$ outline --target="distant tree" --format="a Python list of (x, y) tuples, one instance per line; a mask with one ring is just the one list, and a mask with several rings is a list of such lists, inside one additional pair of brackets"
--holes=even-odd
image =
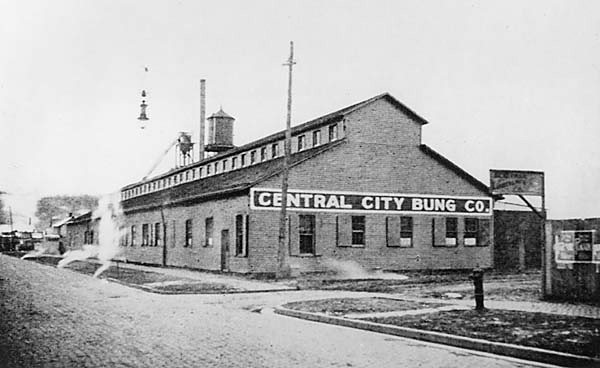
[(51, 196), (40, 198), (38, 201), (35, 215), (38, 220), (36, 228), (40, 230), (44, 229), (50, 226), (53, 219), (59, 218), (60, 219), (67, 217), (71, 213), (76, 215), (80, 212), (94, 210), (98, 205), (98, 197), (87, 195), (72, 196), (64, 195), (58, 196)]

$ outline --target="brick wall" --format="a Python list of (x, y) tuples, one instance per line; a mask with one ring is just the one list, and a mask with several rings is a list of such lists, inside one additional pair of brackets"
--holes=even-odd
[[(289, 180), (289, 189), (326, 190), (364, 192), (433, 194), (475, 196), (488, 195), (419, 149), (420, 139), (420, 125), (409, 119), (385, 101), (381, 100), (351, 114), (344, 121), (347, 139), (345, 143), (291, 169)], [(462, 244), (455, 248), (432, 248), (431, 227), (432, 216), (422, 215), (414, 216), (414, 248), (387, 248), (385, 240), (385, 215), (367, 215), (366, 243), (364, 248), (337, 247), (335, 240), (335, 214), (317, 213), (317, 224), (317, 257), (293, 257), (292, 261), (304, 269), (318, 269), (323, 267), (323, 260), (331, 257), (344, 260), (353, 260), (366, 267), (382, 267), (388, 269), (431, 269), (492, 267), (493, 243), (486, 247), (466, 247)], [(261, 261), (252, 267), (261, 271), (274, 266), (275, 259), (273, 254), (276, 250), (278, 211), (252, 211), (251, 218), (255, 219), (257, 228), (252, 243), (252, 250), (261, 253)], [(257, 185), (257, 187), (280, 187), (281, 177), (277, 176)], [(459, 216), (459, 223), (463, 224), (463, 218)]]
[[(137, 240), (134, 246), (128, 245), (122, 247), (121, 256), (131, 261), (160, 265), (163, 265), (163, 246), (141, 246), (142, 230), (142, 224), (167, 223), (166, 252), (166, 265), (171, 266), (195, 268), (210, 270), (221, 270), (221, 230), (229, 229), (230, 243), (230, 257), (228, 257), (228, 265), (231, 270), (237, 272), (248, 272), (248, 259), (236, 257), (233, 252), (235, 228), (235, 214), (248, 214), (248, 196), (239, 196), (225, 199), (215, 200), (188, 206), (181, 206), (164, 209), (162, 215), (160, 209), (149, 211), (139, 212), (127, 215), (124, 223), (125, 229), (129, 230), (132, 224), (136, 224)], [(213, 217), (213, 245), (206, 245), (206, 232), (205, 219)], [(185, 224), (188, 219), (192, 219), (192, 243), (190, 247), (185, 246), (186, 234)]]

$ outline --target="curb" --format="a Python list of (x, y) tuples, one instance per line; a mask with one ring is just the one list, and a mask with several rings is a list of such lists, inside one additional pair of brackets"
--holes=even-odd
[(356, 320), (288, 309), (281, 306), (274, 308), (274, 312), (281, 315), (330, 324), (409, 338), (447, 345), (528, 360), (571, 367), (600, 367), (600, 359), (547, 350), (543, 349), (490, 341), (459, 336), (436, 332)]
[(160, 290), (145, 286), (136, 284), (132, 284), (116, 279), (109, 277), (105, 278), (105, 280), (113, 282), (121, 285), (140, 290), (147, 292), (163, 295), (214, 295), (218, 294), (222, 295), (231, 294), (244, 294), (263, 293), (284, 292), (299, 291), (296, 289), (268, 289), (260, 290), (256, 289), (248, 290), (235, 290), (219, 291), (219, 290), (203, 292), (184, 292), (164, 290)]

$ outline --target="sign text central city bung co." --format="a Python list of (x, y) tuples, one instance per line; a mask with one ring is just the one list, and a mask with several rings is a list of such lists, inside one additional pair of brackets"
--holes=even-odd
[[(352, 212), (390, 213), (424, 213), (428, 214), (449, 213), (468, 215), (491, 215), (492, 200), (488, 197), (471, 197), (428, 195), (408, 194), (393, 194), (342, 192), (302, 190), (288, 190), (287, 205), (288, 210), (307, 211)], [(281, 208), (282, 198), (281, 189), (251, 188), (251, 209), (275, 210)]]

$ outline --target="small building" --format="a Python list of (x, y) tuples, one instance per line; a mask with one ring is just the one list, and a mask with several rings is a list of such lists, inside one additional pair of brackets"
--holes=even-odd
[[(385, 93), (292, 128), (292, 155), (290, 160), (287, 228), (288, 250), (291, 265), (301, 271), (320, 271), (329, 269), (331, 262), (353, 261), (365, 267), (391, 270), (426, 269), (470, 269), (477, 266), (488, 268), (493, 266), (493, 199), (487, 186), (422, 142), (421, 130), (428, 122), (389, 94)], [(222, 142), (209, 142), (209, 146), (228, 147), (203, 160), (124, 187), (120, 190), (124, 217), (121, 257), (133, 262), (242, 273), (269, 274), (276, 272), (281, 198), (281, 181), (285, 131), (281, 131), (240, 147), (233, 147), (231, 137), (221, 132), (213, 132), (213, 137), (225, 136)], [(81, 216), (71, 221), (70, 226), (80, 226), (80, 235), (91, 230)], [(220, 112), (227, 124), (235, 119)], [(211, 122), (219, 129), (219, 120)]]
[(541, 217), (537, 214), (531, 211), (494, 210), (494, 270), (513, 271), (518, 270), (520, 271), (541, 269), (542, 241), (542, 234), (544, 223)]
[(92, 220), (92, 210), (71, 218), (60, 226), (62, 240), (61, 238), (62, 244), (65, 250), (72, 250), (81, 248), (83, 244), (97, 244), (98, 224), (98, 220)]

